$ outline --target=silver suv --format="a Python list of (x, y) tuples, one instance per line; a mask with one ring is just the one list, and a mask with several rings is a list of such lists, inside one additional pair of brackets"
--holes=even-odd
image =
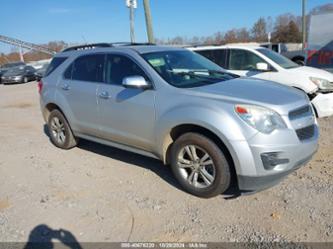
[(318, 142), (318, 126), (308, 97), (301, 91), (282, 85), (256, 79), (244, 78), (228, 73), (220, 67), (202, 56), (185, 49), (150, 45), (126, 44), (95, 44), (68, 48), (54, 57), (43, 79), (39, 83), (41, 109), (49, 130), (51, 140), (54, 145), (63, 149), (69, 149), (77, 145), (79, 137), (159, 159), (170, 165), (175, 177), (186, 191), (201, 197), (211, 197), (223, 193), (232, 185), (236, 185), (241, 192), (253, 192), (267, 188), (275, 184), (291, 172), (308, 162), (316, 151)]

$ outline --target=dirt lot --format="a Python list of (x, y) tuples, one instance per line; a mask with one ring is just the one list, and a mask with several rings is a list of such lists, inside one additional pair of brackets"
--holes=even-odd
[(43, 123), (39, 108), (37, 88), (35, 81), (24, 85), (0, 86), (0, 241), (26, 241), (33, 238), (39, 240), (51, 235), (49, 231), (61, 229), (67, 230), (79, 241), (207, 241), (333, 241), (333, 118), (320, 120), (321, 131), (320, 150), (309, 164), (291, 175), (276, 187), (256, 194), (228, 200), (221, 196), (207, 200), (194, 197), (182, 191), (174, 180), (168, 167), (162, 165), (159, 161), (83, 140), (79, 147), (66, 151), (55, 148), (50, 142), (44, 130)]

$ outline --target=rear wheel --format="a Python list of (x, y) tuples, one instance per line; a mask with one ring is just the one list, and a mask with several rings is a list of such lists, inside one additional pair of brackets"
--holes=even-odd
[(190, 193), (197, 196), (207, 198), (221, 194), (229, 187), (231, 179), (230, 166), (225, 156), (221, 150), (213, 141), (206, 137), (196, 133), (186, 133), (178, 138), (172, 146), (171, 151), (171, 164), (172, 170), (175, 176), (184, 189)]
[(54, 110), (50, 113), (48, 121), (48, 127), (50, 138), (53, 144), (58, 147), (64, 149), (68, 149), (72, 148), (76, 146), (78, 141), (77, 140), (74, 136), (70, 127), (67, 121), (62, 113), (58, 110)]

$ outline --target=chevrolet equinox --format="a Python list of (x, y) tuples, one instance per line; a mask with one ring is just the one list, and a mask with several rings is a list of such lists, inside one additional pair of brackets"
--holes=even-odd
[(69, 149), (77, 145), (79, 138), (85, 139), (156, 158), (171, 166), (173, 174), (183, 188), (190, 193), (202, 197), (213, 197), (226, 191), (231, 184), (236, 185), (241, 192), (255, 192), (269, 187), (277, 183), (290, 173), (309, 161), (317, 149), (319, 131), (313, 108), (306, 94), (299, 90), (272, 82), (256, 79), (237, 76), (226, 71), (214, 63), (200, 55), (186, 49), (148, 44), (116, 44), (100, 43), (68, 48), (55, 56), (49, 66), (43, 79), (38, 84), (42, 114), (47, 125), (52, 143), (61, 149)]

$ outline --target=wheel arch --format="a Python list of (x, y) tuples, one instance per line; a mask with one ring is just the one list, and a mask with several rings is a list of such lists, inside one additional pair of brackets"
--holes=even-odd
[(303, 56), (297, 55), (299, 56), (294, 56), (291, 60), (296, 63), (298, 62), (296, 61), (303, 61), (304, 64), (305, 62), (305, 57)]
[(164, 139), (163, 144), (163, 161), (165, 164), (169, 164), (171, 160), (170, 159), (170, 154), (171, 148), (175, 140), (185, 133), (194, 132), (205, 136), (210, 139), (219, 147), (226, 157), (230, 166), (230, 168), (233, 180), (237, 181), (237, 177), (235, 163), (234, 159), (228, 147), (226, 142), (221, 139), (217, 134), (209, 129), (197, 124), (185, 123), (187, 124), (180, 124), (172, 128), (169, 132)]
[(51, 102), (47, 104), (46, 104), (43, 111), (44, 118), (47, 123), (47, 119), (48, 120), (50, 113), (54, 110), (58, 110), (64, 115), (65, 119), (66, 117), (64, 113), (61, 108), (56, 104)]

